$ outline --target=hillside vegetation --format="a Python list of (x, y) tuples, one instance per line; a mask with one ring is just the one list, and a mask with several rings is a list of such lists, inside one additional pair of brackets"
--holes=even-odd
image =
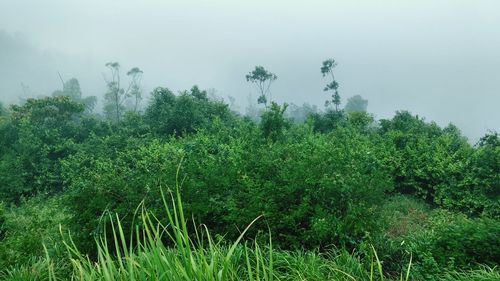
[[(93, 100), (75, 95), (70, 86), (52, 96), (26, 100), (20, 105), (0, 106), (0, 278), (7, 280), (499, 280), (500, 242), (500, 136), (494, 132), (488, 133), (472, 146), (453, 124), (443, 128), (405, 111), (399, 111), (390, 119), (376, 120), (366, 110), (366, 102), (361, 99), (361, 109), (352, 104), (343, 111), (335, 79), (324, 90), (333, 95), (325, 111), (273, 102), (263, 90), (255, 116), (240, 116), (221, 100), (213, 98), (197, 87), (177, 94), (160, 86), (154, 90), (147, 105), (141, 109), (139, 91), (122, 97), (120, 86), (109, 80), (105, 115), (92, 114)], [(117, 98), (132, 98), (133, 103), (113, 103), (113, 95)]]

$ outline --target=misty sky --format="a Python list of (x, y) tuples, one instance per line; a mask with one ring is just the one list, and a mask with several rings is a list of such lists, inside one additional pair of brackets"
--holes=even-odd
[(500, 130), (500, 0), (417, 0), (413, 1), (395, 0), (338, 1), (332, 0), (287, 1), (275, 0), (214, 0), (210, 1), (130, 0), (0, 0), (0, 100), (15, 103), (23, 92), (21, 83), (30, 88), (23, 91), (34, 95), (47, 95), (61, 86), (57, 71), (66, 79), (76, 76), (80, 81), (84, 95), (102, 95), (105, 90), (102, 74), (106, 72), (105, 62), (117, 61), (122, 64), (124, 72), (135, 65), (144, 70), (143, 83), (146, 92), (157, 86), (166, 86), (173, 90), (188, 89), (196, 83), (202, 88), (215, 89), (220, 96), (233, 96), (238, 100), (243, 111), (250, 93), (257, 93), (244, 77), (255, 65), (262, 65), (279, 76), (272, 88), (273, 98), (280, 102), (309, 103), (322, 107), (327, 96), (322, 90), (327, 81), (321, 77), (320, 68), (322, 60), (332, 57), (339, 63), (335, 73), (340, 86), (340, 94), (344, 102), (348, 97), (358, 94), (369, 100), (368, 110), (378, 118), (389, 118), (398, 110), (407, 110), (443, 125), (452, 122), (474, 141), (489, 130)]

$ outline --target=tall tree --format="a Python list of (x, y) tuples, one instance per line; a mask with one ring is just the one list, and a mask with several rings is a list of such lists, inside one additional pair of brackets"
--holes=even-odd
[(137, 67), (134, 67), (127, 72), (127, 76), (129, 76), (131, 80), (129, 85), (130, 95), (133, 99), (132, 111), (134, 112), (138, 112), (139, 111), (140, 103), (142, 99), (142, 92), (141, 88), (140, 83), (142, 77), (143, 71), (141, 70)]
[(125, 91), (121, 87), (120, 82), (120, 64), (117, 62), (108, 62), (105, 66), (110, 70), (111, 74), (111, 79), (104, 77), (107, 87), (107, 91), (105, 95), (105, 101), (104, 110), (106, 115), (109, 119), (119, 123), (125, 109), (123, 104), (126, 99)]
[(268, 71), (262, 66), (256, 66), (255, 69), (245, 76), (248, 82), (254, 83), (257, 87), (259, 91), (258, 103), (260, 104), (263, 103), (267, 109), (268, 98), (267, 95), (269, 95), (269, 101), (273, 101), (271, 99), (270, 86), (277, 78), (275, 74)]
[(132, 78), (126, 90), (121, 86), (120, 65), (118, 62), (108, 62), (105, 66), (110, 70), (111, 78), (104, 77), (107, 87), (107, 91), (105, 95), (105, 101), (104, 110), (107, 117), (114, 122), (119, 122), (127, 108), (126, 103), (130, 97), (134, 97), (135, 101), (132, 107), (134, 111), (138, 109), (139, 103), (141, 99), (140, 83), (140, 79), (143, 72), (139, 68), (135, 67), (126, 73)]
[(338, 113), (341, 101), (340, 96), (338, 92), (338, 89), (339, 85), (335, 78), (333, 71), (333, 69), (337, 66), (337, 62), (333, 59), (329, 59), (322, 62), (321, 72), (323, 76), (323, 77), (330, 76), (331, 76), (332, 81), (325, 86), (324, 91), (333, 91), (332, 95), (332, 99), (325, 102), (325, 106), (330, 106), (328, 105), (333, 104), (335, 105), (335, 109)]

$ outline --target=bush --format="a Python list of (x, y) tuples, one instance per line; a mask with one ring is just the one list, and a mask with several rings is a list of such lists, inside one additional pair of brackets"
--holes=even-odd
[(128, 143), (116, 148), (116, 152), (94, 155), (88, 150), (78, 153), (64, 161), (65, 178), (70, 186), (68, 206), (77, 215), (73, 219), (74, 232), (80, 235), (77, 240), (92, 246), (94, 236), (100, 232), (101, 214), (106, 211), (117, 212), (126, 228), (130, 226), (135, 208), (142, 200), (152, 211), (159, 209), (158, 194), (150, 187), (159, 185), (172, 187), (175, 169), (183, 157), (181, 176), (186, 180), (182, 190), (187, 214), (194, 215), (210, 227), (216, 233), (234, 240), (247, 222), (262, 214), (266, 218), (257, 224), (261, 230), (268, 224), (277, 244), (285, 248), (306, 248), (338, 246), (343, 245), (353, 248), (370, 232), (376, 232), (378, 228), (376, 206), (392, 186), (390, 175), (383, 162), (386, 152), (383, 148), (372, 143), (368, 136), (347, 128), (338, 130), (327, 135), (315, 134), (307, 125), (286, 131), (281, 143), (272, 143), (262, 138), (259, 128), (251, 124), (241, 123), (237, 129), (230, 129), (216, 121), (210, 127), (195, 134), (178, 139), (172, 137), (166, 142), (144, 139), (137, 140), (129, 139)]
[(46, 246), (49, 253), (54, 256), (59, 256), (64, 253), (61, 249), (61, 238), (59, 230), (60, 224), (66, 225), (69, 216), (62, 204), (60, 198), (47, 198), (43, 196), (39, 196), (22, 203), (19, 207), (3, 208), (3, 215), (0, 207), (0, 268), (6, 269), (14, 265), (29, 264), (35, 259), (45, 256), (44, 244)]
[(217, 118), (229, 123), (234, 117), (229, 109), (228, 105), (221, 101), (210, 99), (207, 95), (207, 91), (201, 91), (196, 85), (189, 91), (184, 91), (177, 96), (168, 89), (159, 87), (153, 90), (152, 95), (152, 100), (145, 112), (145, 118), (146, 122), (152, 129), (152, 131), (161, 136), (169, 136), (173, 134), (180, 135), (187, 133), (192, 133), (211, 124), (214, 119)]
[(479, 218), (471, 219), (461, 215), (453, 215), (446, 213), (442, 215), (440, 214), (434, 222), (435, 226), (435, 238), (431, 250), (434, 258), (440, 266), (446, 266), (451, 269), (456, 268), (467, 269), (472, 268), (476, 268), (478, 264), (482, 264), (491, 266), (495, 266), (500, 259), (500, 222), (489, 218)]
[[(413, 203), (407, 203), (407, 215), (394, 215), (401, 218), (388, 224), (385, 236), (377, 243), (383, 259), (394, 266), (389, 269), (395, 273), (404, 265), (400, 261), (412, 254), (414, 259), (413, 275), (426, 280), (436, 280), (443, 274), (459, 269), (463, 270), (480, 269), (482, 265), (496, 266), (500, 256), (500, 223), (496, 220), (488, 218), (468, 218), (464, 215), (451, 213), (443, 210), (427, 211), (423, 209), (412, 209)], [(394, 227), (401, 225), (402, 221), (407, 230), (403, 231), (393, 232)]]

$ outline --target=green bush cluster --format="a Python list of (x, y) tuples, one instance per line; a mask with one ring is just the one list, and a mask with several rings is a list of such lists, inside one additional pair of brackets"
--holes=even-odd
[(38, 196), (25, 202), (21, 205), (8, 207), (4, 204), (0, 205), (0, 268), (6, 269), (21, 264), (28, 264), (39, 257), (43, 257), (47, 251), (52, 256), (62, 256), (65, 250), (62, 250), (61, 234), (59, 230), (59, 225), (67, 222), (69, 215), (61, 201), (60, 198), (47, 198), (44, 196)]
[(414, 198), (397, 196), (384, 205), (383, 215), (386, 219), (385, 228), (373, 241), (377, 248), (380, 256), (390, 265), (386, 271), (397, 272), (405, 265), (400, 262), (412, 256), (414, 263), (412, 274), (415, 278), (419, 277), (424, 280), (438, 280), (437, 276), (444, 272), (450, 272), (458, 269), (462, 271), (476, 269), (482, 266), (493, 268), (497, 266), (500, 256), (500, 221), (486, 217), (471, 218), (463, 214), (455, 213), (441, 209), (431, 210), (427, 204)]

